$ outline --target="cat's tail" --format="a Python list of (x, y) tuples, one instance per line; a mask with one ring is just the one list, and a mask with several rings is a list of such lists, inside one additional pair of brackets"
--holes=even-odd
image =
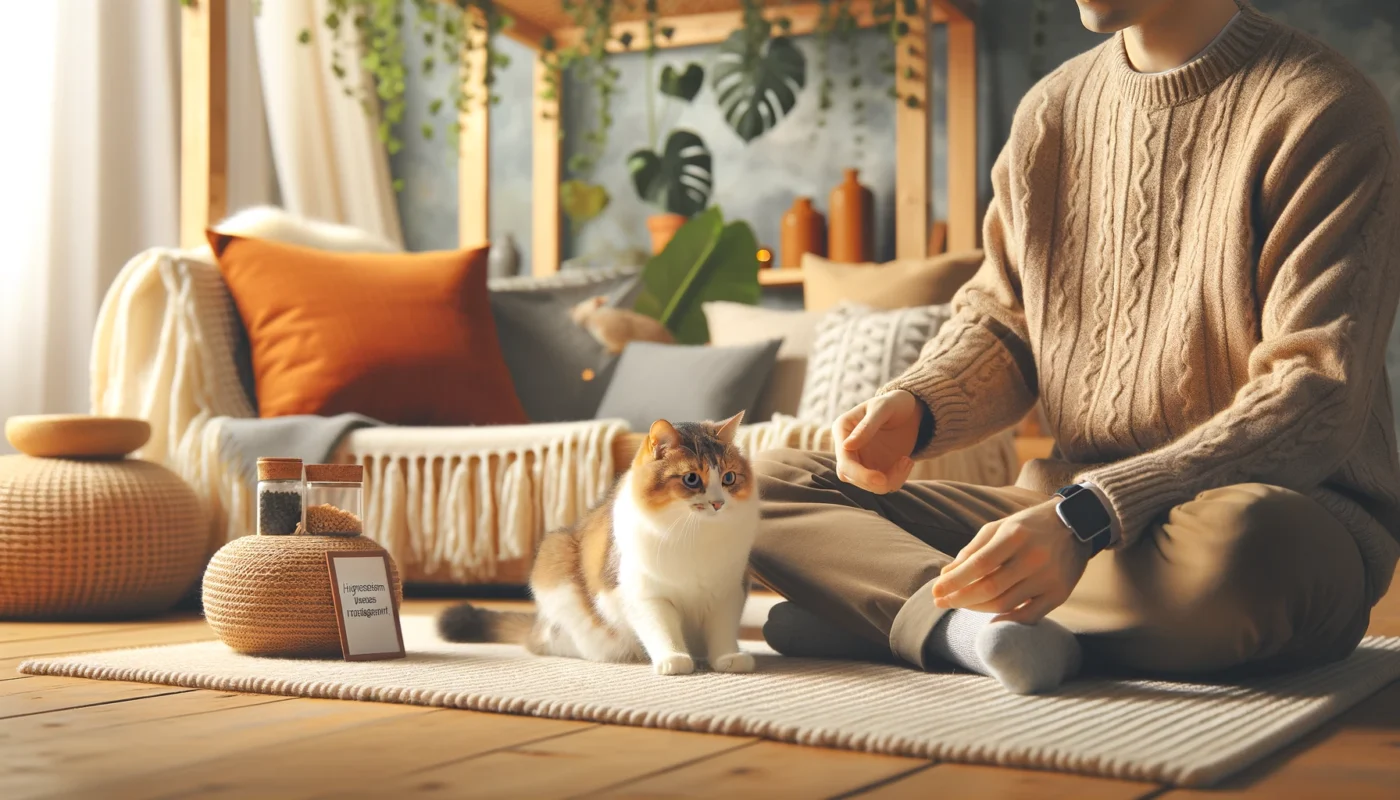
[(446, 609), (438, 618), (438, 632), (443, 639), (456, 642), (484, 642), (518, 644), (529, 643), (535, 620), (535, 614), (526, 612), (497, 611), (475, 607), (468, 602)]

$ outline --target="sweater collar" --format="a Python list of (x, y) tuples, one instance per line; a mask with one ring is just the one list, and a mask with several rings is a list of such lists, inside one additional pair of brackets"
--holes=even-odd
[(1243, 66), (1258, 50), (1260, 45), (1275, 28), (1273, 21), (1256, 11), (1250, 6), (1242, 3), (1240, 12), (1208, 46), (1190, 62), (1175, 69), (1158, 73), (1141, 73), (1134, 69), (1127, 55), (1122, 32), (1116, 34), (1110, 46), (1114, 53), (1112, 69), (1122, 95), (1131, 102), (1144, 107), (1161, 107), (1179, 104), (1201, 97)]

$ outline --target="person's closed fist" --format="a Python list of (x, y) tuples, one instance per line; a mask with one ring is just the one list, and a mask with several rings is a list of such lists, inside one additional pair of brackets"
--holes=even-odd
[(924, 410), (921, 403), (909, 391), (895, 390), (865, 401), (844, 414), (833, 423), (833, 441), (839, 477), (843, 480), (867, 491), (882, 494), (898, 490), (907, 479), (913, 467), (912, 452), (916, 443)]

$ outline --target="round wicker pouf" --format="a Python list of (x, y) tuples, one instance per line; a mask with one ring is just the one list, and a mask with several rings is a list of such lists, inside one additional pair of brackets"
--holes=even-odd
[[(208, 623), (223, 642), (237, 652), (252, 655), (292, 657), (341, 657), (337, 620), (325, 551), (359, 551), (384, 552), (380, 545), (362, 536), (250, 535), (234, 539), (217, 552), (208, 565), (203, 582), (203, 606)], [(396, 607), (402, 604), (402, 587), (399, 573), (391, 558), (391, 581)]]
[(14, 455), (0, 457), (0, 618), (25, 620), (127, 617), (168, 610), (195, 584), (207, 553), (208, 534), (195, 493), (174, 473), (154, 463), (116, 458), (85, 460)]

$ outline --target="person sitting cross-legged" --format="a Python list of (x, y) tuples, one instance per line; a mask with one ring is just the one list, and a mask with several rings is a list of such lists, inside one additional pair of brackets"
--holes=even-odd
[[(1400, 293), (1400, 150), (1385, 99), (1342, 55), (1232, 0), (1078, 0), (1090, 28), (1118, 34), (1046, 76), (1023, 100), (992, 174), (994, 197), (984, 222), (985, 263), (954, 300), (954, 314), (910, 370), (835, 422), (835, 455), (780, 450), (755, 457), (765, 514), (751, 561), (755, 574), (791, 602), (775, 607), (764, 631), (772, 646), (786, 654), (889, 659), (934, 670), (951, 663), (995, 677), (1017, 693), (1052, 690), (1088, 660), (1108, 668), (1171, 676), (1254, 673), (1326, 663), (1351, 654), (1367, 628), (1370, 608), (1387, 590), (1400, 553), (1400, 470), (1384, 356)], [(1051, 458), (1027, 462), (1013, 488), (907, 481), (914, 460), (966, 447), (1019, 421), (1039, 400), (1057, 448)]]

